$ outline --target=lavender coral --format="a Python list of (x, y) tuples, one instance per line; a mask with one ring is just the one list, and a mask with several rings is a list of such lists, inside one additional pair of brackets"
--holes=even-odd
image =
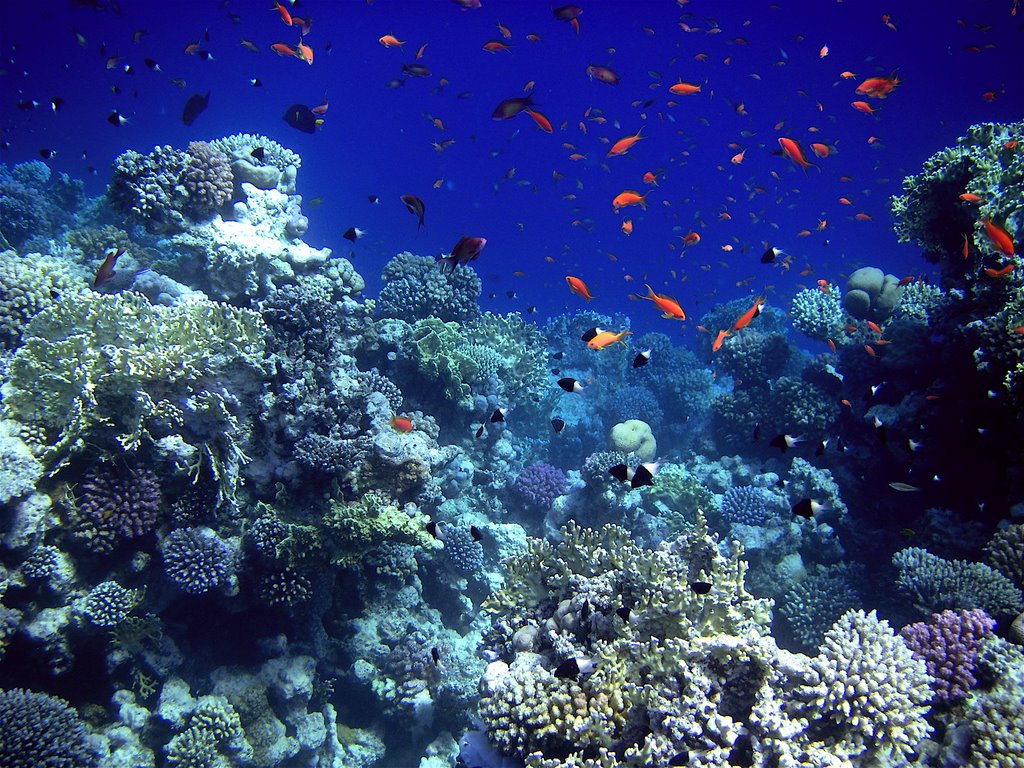
[(903, 627), (900, 633), (914, 656), (925, 661), (928, 673), (934, 679), (933, 688), (936, 698), (944, 702), (954, 701), (966, 697), (976, 681), (973, 675), (975, 659), (984, 639), (991, 634), (996, 622), (980, 609), (936, 612), (928, 622), (919, 622)]
[(162, 495), (155, 474), (148, 469), (131, 467), (121, 462), (107, 462), (94, 467), (80, 485), (76, 508), (77, 518), (76, 533), (93, 551), (108, 552), (121, 541), (139, 537), (154, 529), (160, 517), (162, 506)]
[(531, 504), (543, 508), (549, 508), (554, 500), (565, 491), (567, 480), (565, 473), (558, 468), (544, 462), (537, 462), (524, 468), (517, 477), (513, 486), (517, 494)]

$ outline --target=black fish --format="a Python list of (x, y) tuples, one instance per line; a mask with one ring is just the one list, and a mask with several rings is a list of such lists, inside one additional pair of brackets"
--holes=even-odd
[(558, 380), (558, 384), (565, 392), (576, 393), (582, 391), (583, 387), (578, 381), (570, 377), (566, 377)]
[(631, 477), (629, 468), (624, 464), (620, 464), (612, 467), (608, 470), (609, 474), (620, 482), (625, 482)]
[(363, 236), (366, 232), (355, 227), (350, 227), (343, 235), (344, 238), (354, 243), (358, 239)]
[(258, 161), (262, 162), (265, 157), (265, 147), (260, 146), (253, 148), (250, 152), (250, 156)]
[(373, 194), (369, 195), (368, 196), (368, 201), (372, 204), (378, 204), (379, 202), (379, 197), (376, 195), (371, 195)]
[(624, 622), (628, 623), (630, 615), (631, 609), (625, 606), (617, 608), (615, 612)]
[(516, 299), (517, 295), (515, 291), (514, 290), (510, 290), (506, 292), (506, 296), (510, 299)]
[(823, 509), (823, 505), (809, 498), (800, 501), (792, 506), (792, 512), (796, 515), (809, 519), (813, 517), (815, 513)]
[(481, 425), (477, 430), (475, 434), (475, 438), (480, 438), (484, 435), (486, 431), (484, 425)]
[(555, 677), (564, 679), (575, 678), (582, 674), (586, 675), (592, 673), (597, 666), (592, 659), (584, 658), (570, 658), (560, 664), (556, 668), (554, 673)]
[(758, 442), (760, 438), (760, 422), (756, 422), (753, 430), (752, 437), (754, 442)]
[(694, 593), (698, 595), (705, 595), (709, 593), (712, 587), (711, 583), (703, 581), (695, 581), (690, 583), (690, 586)]
[(611, 467), (608, 471), (612, 476), (621, 482), (629, 482), (633, 489), (648, 485), (653, 485), (653, 480), (654, 474), (657, 469), (657, 463), (649, 463), (640, 465), (634, 469), (622, 464)]
[(770, 446), (780, 449), (781, 453), (786, 453), (789, 448), (792, 448), (802, 441), (801, 438), (796, 438), (786, 434), (781, 434), (772, 438), (770, 442)]
[(439, 651), (437, 647), (433, 647), (431, 650), (431, 657), (433, 662), (435, 666), (440, 666), (440, 655)]
[(208, 90), (205, 95), (193, 94), (186, 102), (182, 114), (182, 122), (187, 126), (191, 126), (201, 113), (207, 108), (210, 94)]
[(560, 433), (565, 427), (565, 422), (560, 418), (551, 418), (551, 423), (552, 427), (556, 433)]
[(555, 360), (559, 360), (563, 358), (564, 354), (562, 351), (557, 351), (551, 355), (551, 358)]
[(634, 359), (632, 365), (633, 368), (638, 368), (644, 366), (650, 361), (651, 349), (647, 349), (638, 353)]
[(470, 530), (471, 538), (475, 541), (479, 541), (483, 539), (483, 532), (475, 526), (470, 526), (469, 532)]
[(120, 115), (120, 114), (117, 110), (113, 110), (106, 118), (109, 123), (115, 127), (119, 127), (123, 125), (127, 122), (127, 119)]
[(778, 255), (782, 254), (782, 251), (773, 247), (769, 246), (760, 258), (761, 263), (766, 264), (774, 262)]
[(581, 620), (585, 621), (589, 618), (591, 611), (591, 606), (589, 600), (585, 600), (585, 601), (580, 611), (580, 616)]
[(689, 754), (687, 750), (683, 750), (675, 755), (669, 760), (668, 765), (672, 768), (678, 768), (689, 764)]
[(497, 408), (492, 414), (490, 418), (491, 423), (501, 422), (505, 422), (505, 415), (507, 412), (507, 408)]
[(296, 129), (306, 133), (312, 134), (316, 132), (319, 121), (309, 107), (301, 104), (293, 104), (287, 109), (282, 118), (287, 124)]
[(440, 526), (441, 524), (435, 521), (431, 521), (426, 524), (426, 530), (434, 539), (443, 540), (443, 533)]
[(584, 332), (580, 338), (584, 342), (588, 342), (594, 338), (600, 333), (602, 332), (602, 329), (596, 327), (588, 330)]

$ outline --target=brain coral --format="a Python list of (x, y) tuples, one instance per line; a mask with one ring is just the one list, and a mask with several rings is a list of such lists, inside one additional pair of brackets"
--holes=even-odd
[(468, 322), (479, 316), (480, 312), (477, 302), (481, 291), (480, 279), (474, 269), (466, 268), (442, 272), (433, 258), (416, 256), (406, 252), (397, 255), (386, 264), (382, 274), (383, 285), (377, 305), (380, 316), (402, 319), (409, 322), (430, 317), (435, 317), (444, 321)]
[(96, 756), (89, 746), (87, 730), (77, 713), (66, 701), (46, 694), (18, 689), (0, 690), (0, 764), (6, 768), (89, 768), (96, 764)]

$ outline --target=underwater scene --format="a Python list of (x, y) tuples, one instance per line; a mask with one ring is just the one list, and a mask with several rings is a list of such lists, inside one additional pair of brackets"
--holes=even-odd
[(1024, 259), (1024, 14), (1017, 1), (737, 0), (417, 0), (29, 0), (4, 3), (0, 40), (0, 768), (1024, 768)]

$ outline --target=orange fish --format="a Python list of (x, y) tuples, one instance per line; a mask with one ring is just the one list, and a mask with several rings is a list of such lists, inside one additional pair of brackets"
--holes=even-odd
[(823, 293), (828, 294), (830, 293), (830, 287), (828, 281), (824, 279), (817, 279), (817, 286)]
[(395, 416), (389, 422), (390, 426), (397, 431), (403, 433), (409, 433), (413, 428), (413, 423), (408, 417), (402, 416)]
[(690, 231), (685, 235), (681, 237), (683, 244), (686, 246), (694, 245), (700, 242), (701, 240), (700, 234), (694, 231)]
[(592, 298), (588, 288), (584, 281), (577, 277), (569, 275), (565, 277), (566, 283), (572, 292), (582, 297), (584, 300), (589, 302)]
[(1003, 149), (1011, 150), (1015, 149), (1018, 143), (1017, 140), (1007, 140), (1003, 145)]
[(745, 157), (746, 148), (730, 158), (730, 162), (737, 165), (741, 164)]
[(614, 210), (618, 211), (620, 208), (633, 205), (640, 205), (642, 209), (646, 209), (645, 195), (641, 195), (637, 192), (633, 190), (625, 190), (613, 198), (612, 204)]
[(736, 332), (744, 328), (755, 318), (760, 314), (762, 308), (766, 302), (766, 296), (762, 294), (757, 298), (752, 306), (736, 320), (733, 326), (732, 331)]
[(644, 173), (642, 180), (644, 184), (652, 185), (657, 186), (657, 180), (655, 174), (649, 171)]
[(286, 25), (291, 26), (293, 25), (293, 20), (288, 10), (279, 2), (275, 2), (275, 7), (271, 10), (276, 10), (279, 14), (282, 20)]
[(806, 160), (799, 146), (794, 140), (784, 137), (779, 137), (778, 142), (782, 150), (783, 154), (796, 164), (803, 168), (806, 173), (806, 168), (813, 165)]
[(634, 135), (625, 137), (615, 142), (609, 150), (607, 154), (608, 157), (624, 155), (638, 140), (643, 139), (640, 134), (642, 128)]
[(541, 113), (532, 109), (526, 109), (525, 111), (533, 120), (538, 127), (549, 134), (553, 132), (553, 127), (549, 120)]
[(869, 329), (874, 332), (879, 334), (883, 333), (882, 332), (881, 328), (874, 322), (869, 319), (866, 323)]
[(860, 212), (854, 215), (855, 220), (862, 221), (871, 221), (871, 216), (862, 212)]
[(991, 278), (1000, 278), (1008, 276), (1014, 268), (1014, 263), (1010, 263), (998, 269), (986, 268), (983, 270), (986, 275)]
[(831, 151), (830, 147), (821, 143), (812, 143), (810, 146), (815, 155), (820, 158), (828, 157)]
[(852, 409), (852, 404), (849, 400), (844, 398), (840, 400), (840, 403), (844, 406), (848, 408)]
[(827, 345), (829, 346), (830, 350), (833, 354), (837, 354), (837, 347), (834, 341), (830, 337), (827, 340)]
[(998, 225), (994, 224), (990, 219), (986, 218), (980, 222), (983, 226), (985, 234), (998, 251), (1008, 256), (1014, 256), (1014, 244), (1012, 239), (1006, 230)]
[(859, 95), (864, 95), (870, 98), (885, 98), (901, 82), (898, 77), (892, 76), (888, 77), (879, 77), (869, 78), (865, 80), (857, 87), (855, 92)]
[(725, 338), (731, 335), (729, 330), (724, 329), (719, 331), (712, 344), (711, 351), (716, 352), (719, 350), (724, 342)]
[(653, 302), (662, 310), (662, 317), (668, 319), (686, 320), (685, 313), (677, 301), (667, 296), (657, 294), (649, 285), (645, 284), (649, 292), (649, 295), (640, 297)]
[(966, 202), (972, 203), (976, 203), (981, 202), (982, 198), (975, 194), (966, 192), (959, 195), (959, 199)]
[(493, 40), (485, 43), (482, 47), (483, 50), (492, 53), (503, 51), (510, 51), (512, 47), (500, 41)]
[(314, 56), (313, 50), (300, 39), (296, 49), (296, 56), (306, 62), (307, 64), (312, 65)]
[(378, 42), (385, 47), (389, 48), (394, 47), (400, 47), (404, 45), (405, 41), (400, 41), (392, 35), (388, 34), (378, 38)]
[(291, 56), (293, 57), (297, 55), (295, 50), (288, 45), (282, 42), (277, 42), (270, 46), (273, 51), (280, 56)]
[(839, 74), (842, 79), (853, 79), (857, 76), (855, 74), (849, 71), (844, 71)]
[(851, 106), (857, 110), (867, 114), (874, 114), (875, 110), (871, 106), (871, 105), (864, 101), (851, 101)]
[(632, 234), (633, 230), (633, 223), (631, 219), (627, 219), (622, 222), (621, 231), (627, 236)]
[(691, 95), (701, 91), (701, 86), (685, 82), (681, 80), (679, 82), (669, 87), (669, 91), (676, 95)]
[(606, 331), (598, 328), (595, 333), (587, 342), (587, 347), (593, 350), (597, 350), (605, 348), (612, 344), (617, 342), (625, 346), (624, 337), (631, 334), (631, 330), (624, 330), (617, 333), (612, 331)]
[(963, 234), (962, 256), (965, 261), (969, 255), (969, 242), (967, 234)]
[(877, 356), (874, 348), (869, 345), (864, 345), (863, 347), (866, 353), (872, 358), (876, 358)]

